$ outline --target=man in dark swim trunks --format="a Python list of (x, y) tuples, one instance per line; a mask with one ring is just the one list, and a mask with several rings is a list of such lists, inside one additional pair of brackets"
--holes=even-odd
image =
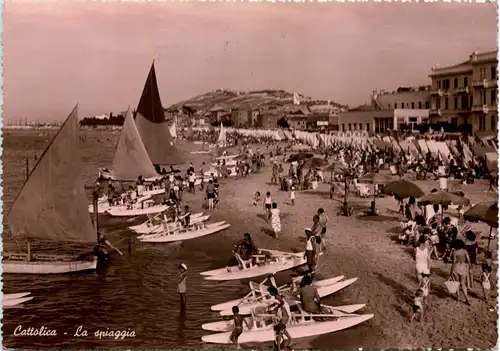
[[(242, 260), (247, 260), (251, 259), (253, 255), (259, 254), (259, 250), (255, 245), (249, 233), (244, 233), (244, 239), (236, 244), (233, 252), (239, 255)], [(233, 254), (233, 256), (228, 264), (228, 266), (235, 264), (235, 260), (238, 261)], [(239, 266), (239, 261), (238, 264)], [(242, 268), (244, 267), (239, 267)]]
[(277, 314), (277, 322), (274, 327), (275, 335), (276, 339), (275, 342), (275, 346), (278, 351), (281, 351), (281, 346), (283, 342), (284, 345), (284, 349), (288, 348), (284, 340), (284, 336), (286, 336), (288, 340), (288, 347), (290, 347), (293, 341), (286, 327), (291, 317), (290, 307), (282, 295), (280, 295), (276, 287), (270, 286), (267, 291), (275, 298), (277, 302), (269, 307), (277, 306), (272, 309), (272, 313)]
[(236, 347), (236, 349), (241, 349), (241, 348), (238, 343), (238, 339), (239, 337), (243, 332), (243, 321), (246, 324), (248, 329), (251, 329), (251, 325), (245, 318), (245, 317), (240, 314), (239, 313), (239, 307), (237, 306), (233, 306), (232, 310), (233, 314), (234, 324), (234, 329), (232, 333), (231, 332), (230, 340)]

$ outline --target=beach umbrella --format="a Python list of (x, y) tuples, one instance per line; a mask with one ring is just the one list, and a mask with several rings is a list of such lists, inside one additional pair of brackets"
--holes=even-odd
[(383, 184), (388, 183), (392, 181), (392, 177), (390, 176), (377, 173), (368, 173), (364, 175), (359, 179), (359, 183), (370, 184), (376, 185), (379, 184)]
[(498, 228), (498, 202), (490, 202), (484, 203), (477, 204), (472, 207), (464, 213), (464, 219), (470, 221), (479, 221), (487, 223), (491, 227)]
[(452, 204), (455, 205), (468, 205), (470, 201), (466, 198), (456, 194), (450, 192), (444, 191), (438, 191), (424, 196), (417, 202), (421, 205), (430, 205), (428, 204), (437, 205), (448, 206)]
[(295, 162), (293, 161), (299, 162), (313, 157), (314, 156), (312, 153), (308, 153), (300, 152), (301, 153), (294, 154), (290, 156), (287, 160), (287, 162)]
[(390, 195), (396, 195), (403, 199), (411, 197), (418, 198), (424, 196), (424, 192), (415, 184), (406, 180), (402, 179), (402, 180), (393, 181), (385, 186), (383, 190), (384, 193)]
[(487, 223), (490, 227), (490, 232), (488, 238), (488, 243), (487, 245), (488, 251), (490, 246), (492, 228), (498, 228), (498, 202), (490, 203), (483, 203), (477, 204), (472, 207), (464, 213), (464, 219), (470, 221), (479, 221)]
[(321, 158), (310, 158), (306, 160), (302, 166), (304, 168), (316, 168), (323, 167), (328, 165), (328, 163), (325, 159)]

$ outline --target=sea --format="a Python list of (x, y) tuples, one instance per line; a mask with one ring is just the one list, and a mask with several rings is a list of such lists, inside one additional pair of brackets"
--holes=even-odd
[[(202, 348), (215, 347), (201, 343), (201, 336), (210, 333), (201, 329), (201, 324), (222, 319), (209, 309), (211, 305), (243, 297), (248, 291), (248, 281), (212, 282), (203, 280), (199, 272), (224, 267), (235, 242), (220, 239), (216, 234), (180, 243), (162, 244), (139, 243), (127, 227), (141, 222), (131, 222), (123, 219), (101, 218), (100, 225), (110, 241), (125, 254), (121, 257), (115, 254), (109, 267), (97, 272), (56, 275), (26, 275), (8, 274), (3, 276), (3, 293), (31, 292), (32, 300), (18, 307), (3, 310), (3, 346), (10, 348), (144, 348)], [(3, 196), (5, 216), (26, 178), (26, 174), (35, 164), (56, 131), (30, 130), (15, 131), (10, 130), (3, 133)], [(81, 144), (84, 182), (89, 186), (96, 180), (98, 167), (110, 167), (120, 131), (81, 131)], [(315, 344), (316, 347), (355, 347), (360, 337), (369, 332), (365, 327), (356, 331), (348, 330)], [(177, 286), (180, 263), (188, 265), (187, 311), (181, 311)], [(193, 150), (200, 149), (200, 145), (180, 140), (177, 146), (184, 158), (193, 162), (195, 166), (206, 160), (208, 165), (210, 156), (188, 154)], [(5, 233), (3, 240), (4, 252), (27, 252), (27, 244), (19, 240), (15, 241)], [(16, 335), (29, 328), (40, 330), (44, 328), (46, 336), (24, 336)], [(53, 246), (42, 244), (32, 245), (32, 250), (53, 251)], [(4, 218), (4, 230), (9, 230)]]

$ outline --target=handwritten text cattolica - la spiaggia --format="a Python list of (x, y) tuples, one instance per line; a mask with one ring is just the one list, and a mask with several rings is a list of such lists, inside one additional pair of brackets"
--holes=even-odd
[[(86, 337), (93, 336), (100, 339), (107, 338), (120, 339), (131, 338), (135, 338), (135, 331), (129, 329), (125, 330), (111, 330), (107, 328), (106, 330), (98, 330), (92, 333), (83, 328), (83, 326), (78, 326), (76, 330), (73, 335), (73, 337)], [(28, 328), (24, 328), (20, 325), (15, 328), (13, 335), (16, 336), (30, 336), (53, 337), (58, 335), (58, 332), (56, 330), (47, 328), (44, 326), (37, 328), (30, 327)], [(64, 335), (68, 335), (70, 333), (63, 333)]]

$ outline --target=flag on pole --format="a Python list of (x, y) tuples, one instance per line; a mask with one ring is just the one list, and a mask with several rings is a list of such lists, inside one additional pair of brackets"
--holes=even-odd
[(298, 94), (294, 92), (293, 95), (293, 104), (295, 105), (299, 105), (300, 103), (300, 99)]

